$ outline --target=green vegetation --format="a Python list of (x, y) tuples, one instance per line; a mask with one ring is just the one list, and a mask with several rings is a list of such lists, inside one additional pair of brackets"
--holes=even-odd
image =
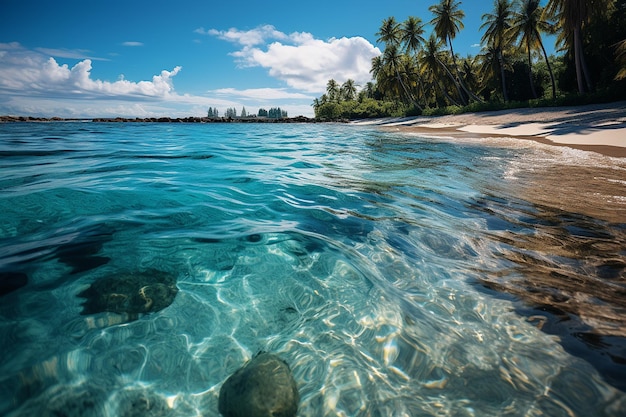
[[(258, 117), (274, 119), (287, 118), (288, 116), (287, 111), (283, 110), (279, 107), (275, 108), (270, 108), (269, 111), (263, 108), (259, 109), (257, 114), (248, 113), (244, 106), (238, 116), (236, 108), (227, 108), (225, 113), (224, 118), (231, 119), (240, 118), (238, 119), (254, 118)], [(207, 114), (207, 118), (214, 118), (216, 119), (220, 117), (219, 112), (217, 108), (209, 107)]]
[(263, 108), (259, 109), (258, 114), (259, 117), (276, 118), (287, 118), (289, 114), (285, 111), (280, 109), (280, 107), (276, 107), (278, 108), (270, 108), (270, 110), (269, 111)]
[[(371, 73), (374, 80), (358, 90), (354, 80), (347, 80), (342, 84), (330, 79), (325, 93), (313, 102), (316, 118), (324, 120), (446, 114), (527, 107), (541, 107), (609, 102), (626, 98), (626, 0), (549, 0), (544, 8), (539, 0), (494, 0), (492, 11), (482, 16), (482, 51), (476, 56), (461, 57), (454, 53), (453, 41), (463, 29), (464, 13), (459, 0), (442, 0), (431, 6), (433, 32), (426, 37), (422, 18), (413, 16), (402, 22), (397, 22), (394, 17), (384, 19), (377, 34), (377, 41), (384, 44), (383, 54), (372, 59)], [(548, 56), (544, 42), (544, 35), (556, 35), (558, 56)]]
[(225, 113), (225, 117), (228, 119), (235, 118), (237, 117), (237, 112), (235, 108), (234, 107), (232, 108), (227, 108)]

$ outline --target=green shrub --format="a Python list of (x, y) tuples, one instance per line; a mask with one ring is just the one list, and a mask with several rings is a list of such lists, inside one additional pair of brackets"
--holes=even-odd
[(329, 102), (319, 105), (315, 110), (316, 118), (325, 121), (333, 121), (347, 119), (417, 116), (438, 116), (491, 111), (508, 110), (523, 108), (535, 108), (569, 106), (577, 106), (598, 103), (605, 103), (622, 100), (626, 97), (626, 82), (623, 88), (603, 89), (590, 94), (581, 95), (574, 93), (559, 96), (555, 99), (547, 97), (525, 101), (511, 101), (507, 102), (497, 101), (473, 102), (465, 106), (452, 105), (452, 106), (428, 108), (421, 110), (416, 106), (409, 106), (401, 102), (377, 100), (373, 98), (365, 98), (360, 101), (352, 100), (347, 100), (339, 102)]

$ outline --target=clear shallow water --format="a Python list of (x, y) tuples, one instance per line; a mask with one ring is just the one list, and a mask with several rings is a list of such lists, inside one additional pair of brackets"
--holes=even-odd
[[(219, 125), (50, 123), (0, 125), (0, 271), (5, 282), (27, 284), (0, 297), (0, 415), (163, 416), (217, 415), (218, 391), (226, 378), (259, 350), (277, 353), (290, 364), (301, 393), (300, 416), (400, 416), (620, 416), (626, 413), (624, 382), (625, 225), (532, 203), (519, 194), (530, 168), (543, 164), (598, 165), (590, 154), (520, 142), (450, 143), (343, 125)], [(178, 291), (171, 305), (149, 314), (82, 313), (85, 299), (77, 296), (97, 280), (156, 271), (174, 277)], [(626, 183), (623, 161), (603, 159), (612, 184)], [(610, 196), (618, 211), (620, 195)]]

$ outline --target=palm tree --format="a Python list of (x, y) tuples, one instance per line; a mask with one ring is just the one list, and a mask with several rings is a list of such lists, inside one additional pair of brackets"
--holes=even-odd
[(592, 90), (592, 84), (590, 75), (584, 58), (582, 33), (584, 26), (590, 22), (593, 14), (610, 13), (613, 9), (615, 4), (615, 0), (549, 0), (546, 9), (549, 16), (556, 20), (562, 31), (559, 37), (559, 41), (569, 47), (570, 52), (573, 51), (578, 88), (580, 94), (586, 92), (585, 83), (588, 90)]
[(391, 91), (395, 92), (396, 97), (404, 96), (407, 98), (411, 97), (402, 78), (401, 72), (402, 60), (399, 51), (401, 43), (401, 30), (400, 25), (392, 15), (391, 17), (384, 19), (379, 30), (376, 34), (378, 36), (377, 41), (385, 43), (385, 48), (382, 57), (376, 57), (372, 59), (372, 73), (383, 90), (387, 92)]
[(339, 98), (339, 85), (334, 79), (330, 79), (327, 83), (326, 92), (327, 90), (327, 96), (329, 101), (334, 102), (338, 100)]
[(434, 95), (435, 101), (437, 101), (437, 91), (441, 92), (447, 102), (453, 104), (458, 105), (459, 103), (451, 97), (446, 88), (442, 84), (442, 79), (446, 73), (459, 93), (458, 86), (452, 74), (443, 60), (444, 54), (441, 49), (444, 42), (433, 33), (426, 42), (423, 49), (420, 54), (420, 60), (422, 64), (422, 72), (425, 78), (432, 88), (426, 89)]
[(509, 0), (494, 0), (494, 12), (483, 14), (482, 19), (484, 22), (479, 29), (486, 29), (481, 41), (485, 43), (489, 46), (493, 47), (496, 52), (500, 68), (500, 73), (502, 85), (503, 97), (505, 101), (509, 101), (506, 85), (503, 50), (508, 48), (512, 42), (511, 30), (512, 16), (513, 13), (512, 6)]
[(381, 75), (384, 69), (382, 55), (378, 55), (380, 56), (376, 56), (371, 59), (371, 66), (370, 73), (372, 73), (373, 78), (376, 79)]
[(581, 14), (585, 13), (585, 0), (550, 0), (547, 5), (547, 12), (550, 17), (556, 20), (561, 29), (559, 37), (559, 42), (568, 46), (571, 52), (573, 51), (578, 89), (581, 94), (585, 92), (585, 87), (583, 79), (583, 69), (586, 65), (582, 48), (582, 41), (580, 33), (582, 28), (582, 18)]
[(311, 104), (313, 107), (315, 112), (316, 112), (318, 108), (322, 105), (322, 103), (321, 99), (317, 98), (314, 98), (313, 103)]
[(533, 96), (537, 98), (532, 76), (532, 51), (536, 49), (540, 48), (542, 52), (551, 78), (552, 94), (554, 100), (556, 97), (556, 86), (554, 74), (544, 45), (541, 37), (541, 33), (552, 33), (552, 26), (548, 21), (544, 19), (544, 10), (540, 5), (540, 0), (517, 0), (519, 9), (514, 12), (513, 23), (511, 29), (514, 37), (520, 39), (520, 45), (527, 52), (528, 58), (530, 83)]
[(461, 1), (451, 0), (440, 0), (440, 3), (429, 7), (429, 10), (436, 16), (431, 20), (430, 24), (434, 25), (434, 29), (437, 36), (449, 45), (451, 55), (455, 60), (452, 42), (458, 32), (464, 28), (462, 20), (465, 16), (464, 12), (458, 8), (460, 7)]
[(357, 91), (356, 88), (356, 84), (354, 80), (350, 79), (349, 79), (345, 82), (344, 82), (340, 88), (340, 96), (345, 100), (351, 101), (355, 99)]
[(365, 86), (358, 92), (357, 97), (358, 102), (363, 102), (366, 98), (372, 99), (374, 98), (376, 87), (375, 83), (371, 81), (370, 81), (365, 84)]
[[(464, 28), (462, 20), (465, 16), (464, 12), (458, 8), (462, 1), (452, 0), (440, 0), (440, 3), (430, 6), (429, 10), (434, 14), (434, 18), (429, 22), (434, 26), (434, 30), (437, 36), (449, 45), (451, 55), (454, 69), (457, 74), (458, 82), (468, 95), (472, 96), (471, 94), (463, 84), (458, 76), (458, 69), (456, 59), (453, 48), (452, 40), (455, 38), (457, 33)], [(466, 103), (465, 97), (461, 96), (461, 100)]]
[(478, 63), (478, 57), (469, 55), (461, 61), (461, 70), (460, 70), (462, 78), (465, 84), (471, 91), (475, 91), (479, 94), (481, 87), (481, 83), (479, 78), (480, 70)]
[(387, 73), (395, 75), (397, 84), (396, 88), (400, 96), (404, 95), (405, 101), (414, 101), (412, 96), (406, 84), (406, 62), (404, 58), (404, 55), (399, 52), (398, 46), (394, 45), (387, 45), (383, 54), (383, 66), (387, 68)]
[(400, 93), (397, 87), (397, 78), (386, 64), (382, 55), (371, 58), (372, 66), (370, 72), (375, 80), (380, 91), (385, 95), (391, 95), (394, 97), (399, 97)]
[(371, 82), (367, 82), (365, 87), (364, 89), (366, 97), (371, 98), (373, 98), (375, 93), (376, 88), (374, 83), (370, 81)]
[(377, 42), (383, 42), (387, 46), (398, 46), (400, 42), (400, 24), (396, 22), (395, 17), (391, 16), (390, 18), (384, 19), (381, 26), (379, 30), (375, 35), (378, 36)]
[(479, 71), (481, 78), (482, 91), (487, 94), (487, 97), (490, 97), (493, 86), (498, 84), (498, 79), (501, 78), (500, 73), (501, 64), (499, 51), (494, 46), (487, 46), (482, 48), (481, 53), (478, 57), (480, 67)]
[(421, 45), (425, 42), (424, 36), (424, 25), (419, 17), (410, 16), (406, 21), (401, 24), (399, 31), (399, 38), (401, 43), (404, 44), (406, 52), (416, 54), (421, 49)]
[[(415, 58), (425, 42), (424, 36), (424, 25), (419, 17), (410, 16), (406, 21), (401, 24), (400, 31), (400, 42), (404, 45), (407, 55), (412, 53)], [(415, 59), (414, 64), (409, 66), (414, 68), (415, 71), (412, 71), (419, 87), (418, 93), (424, 93), (423, 83), (420, 74), (420, 68), (419, 60)]]

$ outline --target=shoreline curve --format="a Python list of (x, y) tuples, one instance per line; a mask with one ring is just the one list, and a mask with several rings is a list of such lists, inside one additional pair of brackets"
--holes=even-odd
[(587, 151), (597, 152), (611, 157), (626, 158), (626, 101), (611, 103), (569, 107), (539, 108), (529, 108), (429, 117), (423, 116), (396, 118), (364, 119), (350, 122), (354, 125), (363, 125), (376, 126), (383, 129), (439, 137), (464, 138), (477, 138), (504, 137), (534, 140), (545, 144), (570, 147)]

